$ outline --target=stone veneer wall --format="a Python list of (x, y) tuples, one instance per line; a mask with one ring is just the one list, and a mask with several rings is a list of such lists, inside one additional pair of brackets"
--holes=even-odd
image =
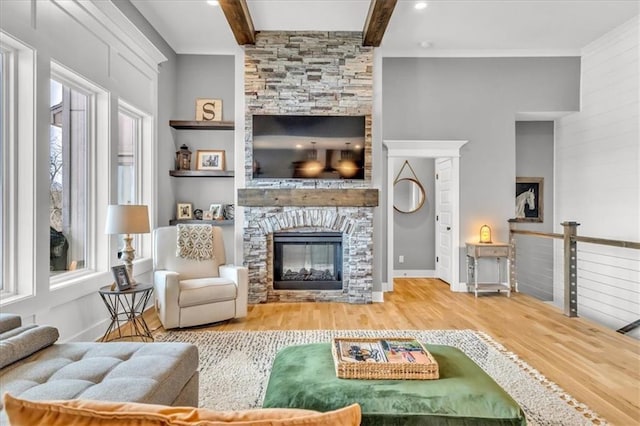
[[(371, 186), (371, 119), (373, 88), (372, 74), (373, 64), (373, 51), (371, 47), (362, 47), (362, 32), (258, 32), (255, 46), (245, 48), (245, 174), (247, 187), (290, 188), (362, 188)], [(274, 301), (328, 300), (355, 303), (370, 303), (372, 292), (372, 256), (373, 207), (333, 207), (311, 208), (267, 207), (245, 207), (244, 236), (244, 259), (249, 271), (249, 303), (258, 303)], [(319, 115), (366, 115), (365, 160), (365, 181), (342, 180), (252, 179), (252, 118), (254, 114)], [(272, 232), (281, 230), (320, 231), (343, 230), (343, 290), (273, 290), (272, 267)]]
[[(265, 207), (263, 208), (252, 208), (244, 230), (245, 252), (245, 262), (249, 269), (249, 303), (288, 301), (327, 301), (357, 303), (372, 303), (372, 248), (373, 212), (372, 208), (354, 207), (329, 207), (304, 209), (293, 207)], [(272, 262), (273, 233), (293, 229), (303, 232), (316, 231), (343, 232), (343, 290), (273, 290)]]

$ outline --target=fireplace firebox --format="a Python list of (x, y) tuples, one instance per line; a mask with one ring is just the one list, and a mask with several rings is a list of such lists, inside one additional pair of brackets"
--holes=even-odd
[(342, 290), (342, 233), (336, 232), (283, 232), (273, 234), (273, 287), (277, 290)]

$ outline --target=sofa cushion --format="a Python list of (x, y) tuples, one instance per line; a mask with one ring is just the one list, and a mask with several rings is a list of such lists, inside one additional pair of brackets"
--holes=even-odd
[(133, 425), (140, 426), (181, 425), (216, 426), (229, 425), (277, 426), (294, 425), (317, 426), (323, 425), (340, 426), (355, 426), (360, 424), (360, 407), (356, 404), (326, 413), (295, 409), (263, 409), (229, 412), (220, 412), (202, 408), (180, 407), (168, 407), (159, 405), (130, 403), (119, 403), (85, 400), (57, 401), (28, 401), (15, 398), (8, 394), (4, 394), (4, 401), (8, 417), (13, 426), (121, 426)]
[(29, 356), (43, 348), (52, 345), (59, 337), (58, 329), (48, 326), (28, 325), (19, 327), (6, 331), (0, 335), (0, 368), (3, 368), (19, 360)]
[(7, 331), (21, 326), (21, 318), (19, 315), (8, 313), (0, 313), (0, 333), (3, 333)]
[(0, 376), (3, 391), (11, 392), (12, 396), (35, 400), (66, 399), (82, 398), (111, 401), (128, 401), (161, 404), (171, 404), (187, 383), (197, 371), (199, 361), (197, 347), (191, 344), (179, 343), (150, 343), (132, 342), (88, 343), (72, 342), (50, 346), (29, 357), (2, 370)]
[(234, 300), (237, 296), (237, 287), (235, 283), (227, 278), (217, 277), (204, 278), (181, 280), (179, 284), (180, 288), (179, 305), (181, 308), (192, 306), (212, 303), (230, 300)]

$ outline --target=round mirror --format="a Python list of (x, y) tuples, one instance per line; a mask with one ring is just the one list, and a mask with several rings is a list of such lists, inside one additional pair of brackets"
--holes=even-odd
[(426, 196), (424, 188), (420, 182), (412, 178), (403, 178), (396, 181), (394, 185), (394, 209), (401, 213), (413, 213), (420, 209), (424, 204)]

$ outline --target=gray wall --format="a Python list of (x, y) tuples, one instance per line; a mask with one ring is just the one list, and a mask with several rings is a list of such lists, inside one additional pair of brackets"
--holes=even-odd
[[(516, 175), (520, 177), (543, 177), (543, 223), (518, 223), (515, 228), (543, 232), (553, 232), (554, 157), (554, 123), (550, 121), (529, 121), (525, 122), (516, 122)], [(553, 240), (526, 236), (516, 236), (517, 256), (517, 278), (519, 291), (532, 295), (542, 300), (549, 301), (553, 300)]]
[(514, 185), (516, 174), (514, 121), (516, 112), (561, 111), (577, 110), (579, 106), (580, 63), (578, 57), (558, 57), (554, 58), (383, 58), (383, 140), (412, 139), (461, 139), (470, 141), (461, 149), (460, 172), (460, 278), (465, 280), (463, 251), (464, 241), (476, 240), (480, 225), (487, 222), (492, 228), (495, 241), (506, 241), (508, 237), (508, 219), (514, 216)]
[(174, 217), (175, 203), (174, 189), (167, 171), (173, 167), (175, 155), (173, 138), (168, 123), (170, 119), (174, 118), (174, 108), (176, 89), (176, 69), (177, 55), (173, 50), (151, 25), (128, 0), (115, 1), (114, 3), (127, 17), (165, 56), (168, 60), (158, 66), (158, 98), (157, 121), (155, 125), (158, 146), (157, 155), (156, 184), (158, 193), (157, 202), (154, 210), (153, 227), (166, 224)]
[[(174, 120), (195, 120), (195, 107), (197, 98), (222, 99), (222, 121), (234, 121), (235, 104), (234, 99), (234, 55), (177, 55), (174, 106)], [(175, 198), (170, 210), (169, 218), (175, 218), (177, 202), (188, 202), (193, 204), (193, 209), (208, 210), (211, 203), (230, 204), (234, 202), (234, 178), (193, 178), (172, 178), (171, 185)], [(192, 152), (191, 169), (195, 169), (197, 150), (225, 150), (226, 170), (232, 170), (234, 163), (234, 130), (170, 130), (173, 138), (170, 167), (157, 171), (161, 175), (168, 175), (168, 171), (174, 168), (175, 152), (185, 143)], [(223, 232), (228, 263), (234, 263), (234, 249), (233, 226), (224, 226)], [(163, 199), (163, 188), (158, 192)], [(168, 121), (160, 124), (168, 126)], [(160, 224), (168, 226), (168, 221)]]
[[(405, 160), (408, 160), (418, 179), (425, 189), (426, 197), (424, 205), (416, 212), (408, 214), (394, 211), (394, 269), (401, 270), (435, 270), (435, 264), (435, 181), (434, 177), (435, 171), (435, 163), (433, 159), (417, 158), (396, 158), (394, 162), (394, 178), (400, 172)], [(413, 177), (409, 168), (405, 167), (400, 177)], [(399, 263), (400, 255), (404, 256), (404, 263)]]

